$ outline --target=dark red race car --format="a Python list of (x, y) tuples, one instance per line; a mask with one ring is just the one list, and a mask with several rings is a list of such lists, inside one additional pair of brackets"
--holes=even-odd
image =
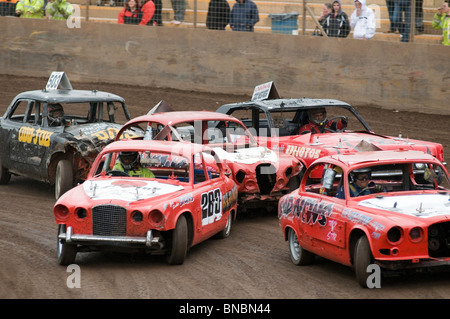
[(240, 121), (234, 117), (215, 112), (201, 111), (190, 112), (186, 111), (178, 111), (176, 112), (164, 112), (145, 115), (133, 119), (127, 122), (118, 133), (116, 139), (125, 138), (129, 135), (121, 135), (130, 130), (135, 130), (139, 127), (146, 132), (143, 139), (166, 140), (184, 142), (186, 141), (211, 147), (222, 161), (231, 169), (231, 176), (237, 185), (240, 203), (245, 205), (240, 206), (240, 211), (252, 207), (276, 208), (280, 197), (298, 186), (296, 175), (300, 172), (303, 166), (294, 156), (276, 152), (265, 147), (259, 146), (254, 137)]

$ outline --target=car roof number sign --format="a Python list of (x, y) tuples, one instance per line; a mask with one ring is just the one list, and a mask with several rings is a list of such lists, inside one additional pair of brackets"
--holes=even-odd
[(254, 90), (251, 100), (252, 101), (260, 101), (268, 99), (275, 99), (280, 98), (280, 97), (273, 81), (262, 84), (261, 84), (255, 87)]
[(72, 87), (68, 78), (65, 72), (53, 72), (50, 76), (46, 85), (46, 90), (57, 90), (59, 85), (61, 89), (71, 90), (73, 88)]

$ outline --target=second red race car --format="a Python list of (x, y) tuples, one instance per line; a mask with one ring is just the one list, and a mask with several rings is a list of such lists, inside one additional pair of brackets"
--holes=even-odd
[(248, 208), (276, 208), (280, 197), (298, 186), (298, 174), (304, 166), (293, 156), (276, 152), (265, 147), (259, 146), (254, 137), (242, 123), (234, 117), (216, 112), (200, 111), (189, 112), (185, 111), (176, 111), (150, 114), (135, 118), (127, 122), (118, 133), (116, 139), (127, 138), (121, 133), (139, 127), (145, 131), (144, 139), (166, 140), (207, 145), (215, 151), (222, 162), (226, 164), (231, 170), (231, 176), (237, 185), (239, 195), (238, 199), (240, 204), (239, 208), (240, 212)]
[[(369, 280), (371, 273), (369, 266), (374, 265), (393, 270), (434, 266), (450, 265), (450, 184), (448, 172), (441, 162), (430, 155), (417, 151), (379, 151), (352, 154), (327, 156), (315, 161), (307, 170), (298, 189), (283, 197), (279, 203), (279, 219), (282, 232), (287, 241), (292, 262), (297, 265), (311, 264), (317, 255), (354, 268), (357, 280), (362, 287), (369, 287), (374, 283)], [(316, 170), (323, 172), (323, 177), (317, 178)]]

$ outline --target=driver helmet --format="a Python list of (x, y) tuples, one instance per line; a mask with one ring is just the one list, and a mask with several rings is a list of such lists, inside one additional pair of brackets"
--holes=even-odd
[(352, 183), (353, 182), (357, 179), (358, 179), (360, 175), (364, 174), (368, 174), (369, 181), (371, 178), (371, 169), (370, 167), (366, 167), (364, 168), (357, 169), (353, 170), (350, 174), (351, 178)]
[(49, 104), (48, 107), (48, 113), (51, 118), (56, 119), (60, 118), (64, 116), (64, 110), (61, 104), (57, 103), (55, 104)]
[(139, 153), (137, 152), (120, 152), (119, 155), (119, 159), (125, 169), (130, 170), (134, 168), (139, 162)]
[(323, 125), (324, 123), (327, 119), (327, 113), (325, 108), (313, 108), (315, 109), (310, 109), (307, 111), (309, 120), (317, 125)]

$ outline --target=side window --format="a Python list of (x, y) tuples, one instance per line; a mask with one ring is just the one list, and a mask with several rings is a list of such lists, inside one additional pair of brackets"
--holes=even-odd
[(203, 162), (203, 157), (201, 153), (199, 153), (194, 155), (193, 154), (194, 170), (194, 184), (202, 182), (207, 180), (205, 170), (205, 166)]
[(28, 108), (29, 100), (19, 100), (13, 108), (13, 109), (10, 115), (9, 114), (9, 119), (15, 122), (23, 123), (26, 121)]
[(332, 165), (322, 163), (315, 166), (310, 172), (308, 178), (306, 182), (305, 189), (307, 192), (311, 192), (328, 196), (333, 197), (337, 196), (338, 193), (343, 184), (342, 171), (340, 167)]

